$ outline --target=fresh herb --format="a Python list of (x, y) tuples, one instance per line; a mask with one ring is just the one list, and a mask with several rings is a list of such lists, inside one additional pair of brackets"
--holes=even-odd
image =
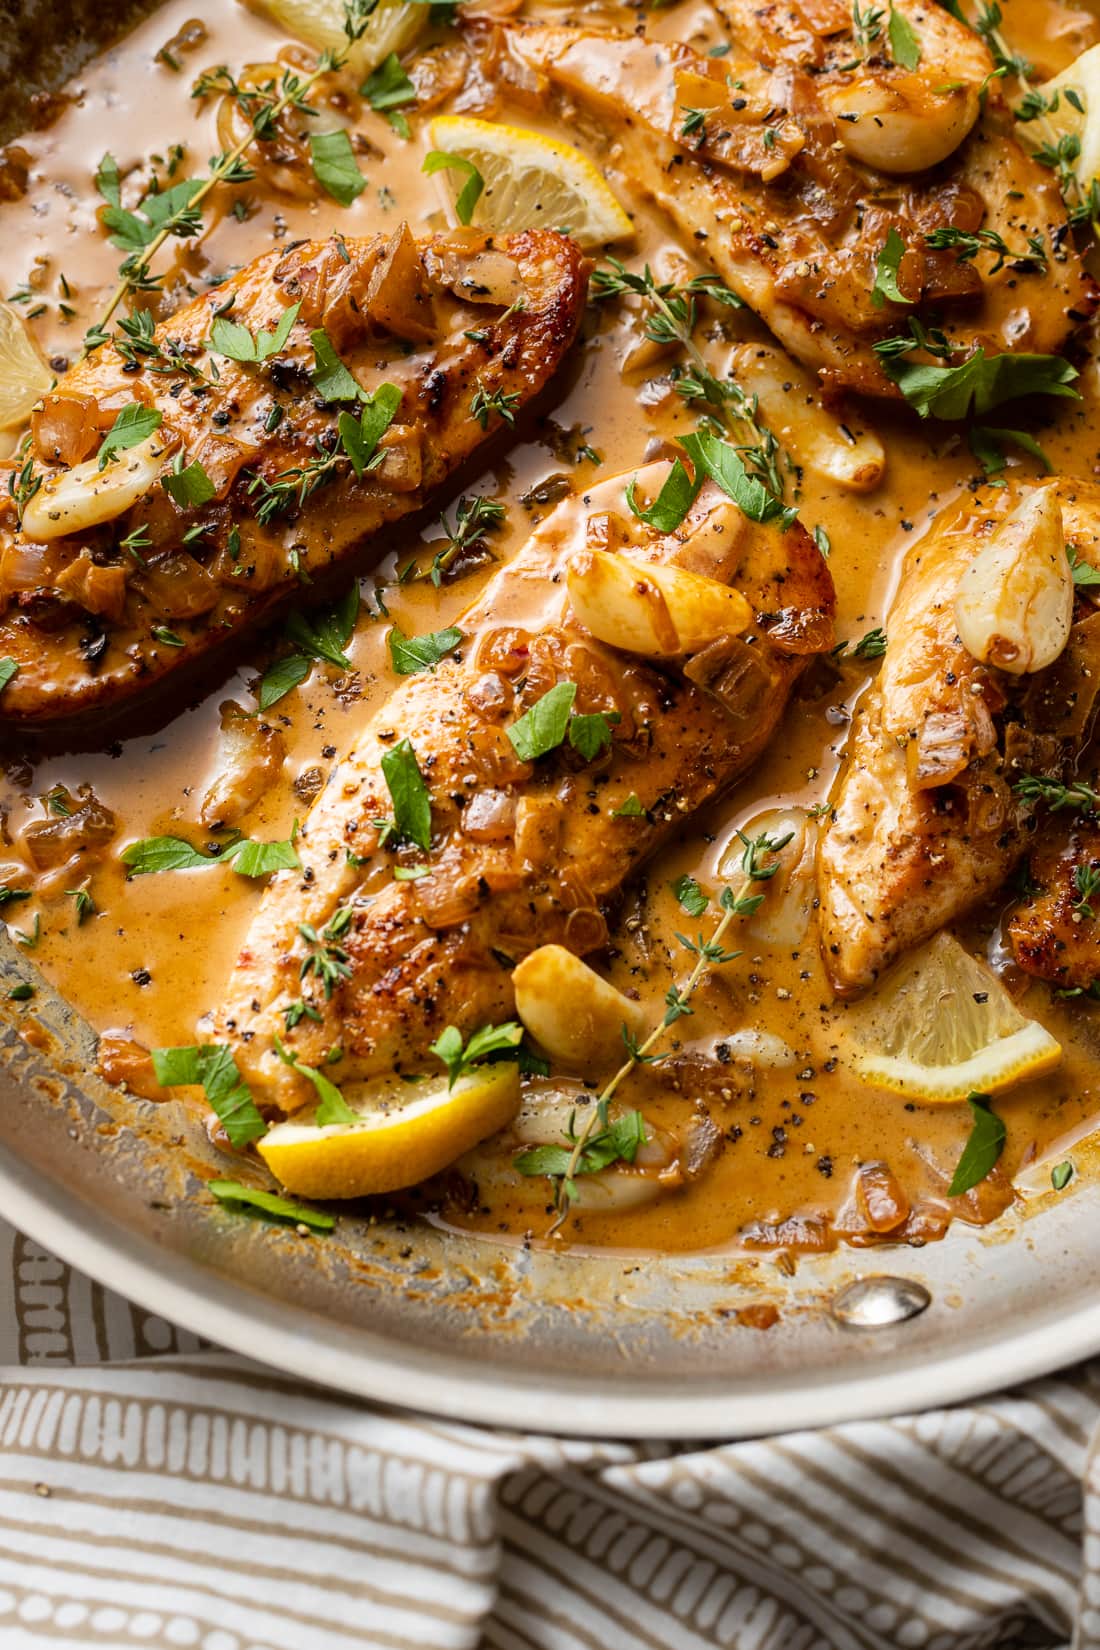
[(364, 392), (362, 387), (339, 356), (323, 328), (311, 331), (310, 337), (315, 359), (315, 366), (311, 376), (312, 382), (322, 399), (329, 403), (345, 401), (357, 401)]
[(486, 390), (479, 379), (470, 403), (470, 413), (483, 430), (487, 429), (491, 415), (495, 413), (508, 425), (515, 426), (515, 408), (521, 400), (520, 392), (508, 392), (499, 387), (490, 392)]
[(18, 673), (19, 669), (18, 663), (11, 657), (0, 658), (0, 693), (8, 686)]
[(1066, 548), (1074, 583), (1077, 588), (1087, 588), (1100, 586), (1100, 570), (1079, 556), (1074, 546), (1070, 545)]
[(267, 710), (306, 678), (311, 670), (311, 660), (300, 654), (293, 654), (274, 661), (261, 678), (258, 695), (258, 702), (260, 710)]
[(960, 263), (972, 261), (984, 250), (991, 251), (996, 258), (988, 273), (997, 274), (1010, 259), (1016, 271), (1033, 268), (1043, 272), (1047, 269), (1047, 255), (1041, 235), (1029, 236), (1026, 251), (1014, 252), (998, 232), (987, 229), (965, 231), (953, 226), (943, 226), (925, 234), (925, 244), (932, 249), (953, 249)]
[(887, 637), (882, 627), (875, 627), (854, 644), (842, 643), (833, 650), (832, 657), (838, 661), (843, 658), (866, 660), (873, 660), (882, 657), (887, 649)]
[(293, 466), (269, 479), (259, 473), (253, 476), (248, 489), (249, 495), (257, 497), (256, 518), (264, 526), (281, 515), (288, 514), (301, 507), (319, 489), (335, 479), (336, 474), (346, 461), (346, 456), (340, 447), (326, 447), (319, 436), (314, 440), (315, 456), (304, 464)]
[(232, 1180), (218, 1179), (207, 1182), (207, 1190), (219, 1201), (233, 1208), (253, 1207), (262, 1215), (281, 1223), (288, 1223), (321, 1231), (331, 1231), (335, 1225), (335, 1217), (322, 1211), (309, 1208), (276, 1194)]
[(313, 1120), (317, 1127), (344, 1126), (362, 1121), (347, 1103), (339, 1088), (318, 1069), (301, 1061), (295, 1053), (286, 1049), (277, 1033), (273, 1040), (276, 1054), (282, 1062), (308, 1079), (316, 1090), (319, 1102), (316, 1108)]
[(393, 805), (393, 826), (398, 834), (426, 852), (431, 848), (431, 805), (429, 792), (425, 784), (411, 742), (406, 738), (381, 756), (381, 767)]
[(80, 926), (93, 915), (97, 914), (97, 908), (92, 897), (85, 887), (75, 889), (65, 890), (65, 896), (73, 899), (75, 903), (75, 913), (77, 925)]
[(332, 607), (318, 610), (309, 615), (293, 612), (285, 625), (285, 634), (306, 656), (323, 660), (345, 671), (352, 669), (351, 661), (344, 651), (353, 633), (360, 606), (359, 583), (353, 583), (344, 597)]
[(1048, 474), (1052, 471), (1051, 461), (1035, 438), (1026, 432), (1010, 429), (975, 425), (968, 431), (968, 439), (971, 450), (982, 465), (984, 473), (990, 477), (1000, 475), (1006, 465), (1005, 446), (1015, 445), (1036, 459)]
[(621, 714), (616, 711), (584, 714), (573, 714), (568, 725), (568, 736), (570, 744), (586, 762), (592, 761), (604, 750), (609, 748), (612, 742), (613, 727), (621, 721)]
[(681, 137), (695, 137), (695, 147), (700, 147), (706, 140), (706, 122), (707, 109), (682, 106), (680, 112), (684, 116), (680, 131)]
[(598, 1101), (595, 1107), (595, 1126), (591, 1126), (578, 1154), (576, 1149), (580, 1138), (576, 1130), (576, 1112), (571, 1113), (562, 1145), (543, 1145), (532, 1148), (516, 1157), (512, 1165), (524, 1176), (547, 1176), (559, 1182), (563, 1196), (570, 1202), (576, 1200), (578, 1193), (575, 1181), (580, 1176), (599, 1173), (618, 1162), (634, 1163), (639, 1148), (647, 1142), (644, 1117), (639, 1111), (627, 1112), (613, 1122), (609, 1120), (607, 1101)]
[(980, 416), (1001, 403), (1024, 396), (1041, 394), (1078, 399), (1078, 392), (1071, 387), (1079, 372), (1061, 356), (1005, 353), (987, 357), (982, 346), (958, 366), (942, 366), (906, 361), (902, 355), (885, 353), (881, 345), (876, 346), (884, 372), (899, 388), (903, 396), (922, 418), (932, 415), (945, 420), (961, 420), (973, 412)]
[(881, 308), (887, 300), (896, 303), (908, 305), (912, 303), (899, 288), (897, 279), (900, 262), (906, 251), (906, 243), (896, 228), (891, 227), (877, 258), (875, 277), (871, 292), (871, 302), (876, 307)]
[(156, 1081), (163, 1086), (198, 1085), (204, 1089), (208, 1102), (222, 1124), (232, 1146), (240, 1148), (267, 1133), (267, 1126), (239, 1072), (231, 1048), (222, 1044), (209, 1044), (200, 1046), (185, 1046), (151, 1050)]
[(1013, 786), (1016, 795), (1028, 806), (1034, 807), (1043, 802), (1055, 812), (1067, 809), (1093, 811), (1100, 807), (1100, 794), (1081, 782), (1063, 783), (1043, 776), (1025, 775)]
[(422, 167), (423, 172), (430, 175), (442, 170), (453, 170), (462, 173), (465, 179), (455, 199), (455, 211), (460, 224), (470, 225), (476, 207), (485, 187), (483, 177), (474, 163), (464, 156), (432, 149), (425, 158)]
[(636, 498), (637, 476), (632, 477), (625, 489), (626, 502), (634, 515), (660, 533), (670, 533), (680, 526), (697, 495), (702, 483), (701, 474), (693, 481), (680, 460), (676, 458), (654, 502), (646, 508), (639, 507)]
[(340, 943), (350, 926), (353, 914), (350, 907), (339, 907), (319, 936), (311, 923), (298, 923), (298, 932), (309, 948), (299, 968), (299, 979), (304, 980), (312, 974), (320, 982), (326, 1000), (330, 1000), (336, 986), (351, 975), (350, 959), (347, 952)]
[(1096, 912), (1091, 903), (1092, 898), (1100, 891), (1100, 868), (1081, 864), (1075, 867), (1073, 880), (1076, 897), (1072, 907), (1075, 920), (1095, 920)]
[(161, 625), (154, 625), (151, 632), (155, 639), (164, 645), (176, 648), (181, 648), (186, 646), (184, 639), (171, 629)]
[(453, 1089), (455, 1085), (477, 1063), (492, 1054), (504, 1051), (517, 1051), (523, 1036), (523, 1026), (514, 1022), (507, 1022), (499, 1026), (485, 1026), (474, 1032), (465, 1044), (457, 1026), (449, 1025), (429, 1048), (442, 1061), (448, 1072), (448, 1089)]
[(105, 435), (98, 454), (98, 468), (103, 471), (116, 453), (134, 447), (149, 438), (162, 424), (162, 414), (158, 409), (145, 407), (135, 403), (131, 403), (121, 409), (111, 427)]
[(285, 309), (274, 331), (260, 331), (254, 336), (246, 326), (219, 316), (214, 320), (211, 332), (211, 347), (218, 353), (237, 362), (248, 364), (259, 364), (281, 351), (285, 346), (301, 307), (300, 301)]
[[(445, 547), (436, 553), (428, 570), (428, 576), (437, 588), (441, 585), (444, 574), (461, 558), (481, 545), (486, 535), (498, 529), (503, 524), (506, 514), (505, 505), (484, 496), (476, 496), (469, 499), (462, 497), (456, 508), (454, 526), (450, 527), (445, 518), (442, 524), (448, 536)], [(402, 583), (424, 576), (415, 558), (402, 569), (399, 578)]]
[(418, 636), (409, 637), (395, 624), (389, 632), (388, 644), (392, 666), (397, 675), (406, 676), (428, 669), (437, 664), (462, 641), (462, 632), (454, 627)]
[(865, 8), (860, 6), (860, 0), (852, 0), (852, 30), (855, 43), (860, 59), (865, 60), (869, 55), (871, 46), (880, 39), (885, 13), (884, 8), (869, 3)]
[(20, 982), (7, 993), (8, 1001), (23, 1002), (31, 1000), (35, 994), (35, 988), (28, 982)]
[(358, 419), (350, 411), (341, 411), (338, 420), (338, 430), (342, 447), (350, 462), (357, 479), (380, 464), (384, 455), (377, 450), (380, 440), (392, 422), (401, 404), (403, 392), (394, 383), (382, 383), (370, 396), (358, 389), (363, 402)]
[(1051, 1173), (1051, 1184), (1054, 1190), (1060, 1192), (1068, 1185), (1074, 1174), (1074, 1167), (1071, 1161), (1066, 1160), (1053, 1167)]
[(631, 792), (619, 807), (612, 811), (610, 818), (647, 818), (647, 811), (635, 793)]
[(102, 157), (94, 177), (95, 187), (107, 204), (116, 207), (121, 206), (121, 184), (118, 163), (109, 151)]
[(922, 51), (918, 37), (907, 17), (891, 5), (889, 14), (888, 33), (891, 55), (898, 66), (910, 72), (914, 71), (921, 63)]
[(8, 883), (0, 883), (0, 908), (12, 903), (29, 900), (32, 896), (30, 891), (13, 888)]
[(761, 480), (748, 474), (737, 450), (728, 443), (710, 432), (703, 430), (681, 437), (681, 445), (692, 460), (697, 474), (704, 472), (732, 499), (750, 520), (761, 524), (778, 519), (785, 530), (797, 517), (797, 510), (783, 505)]
[(947, 1192), (948, 1197), (962, 1196), (987, 1177), (1001, 1156), (1006, 1138), (1006, 1129), (1003, 1120), (991, 1109), (990, 1096), (973, 1092), (966, 1098), (972, 1114), (971, 1132), (957, 1164)]
[(208, 854), (197, 849), (184, 839), (173, 836), (162, 836), (139, 840), (129, 845), (120, 856), (131, 878), (146, 874), (157, 874), (168, 871), (192, 869), (218, 863), (231, 863), (235, 871), (249, 878), (264, 876), (278, 870), (301, 868), (293, 836), (285, 841), (260, 842), (245, 838), (229, 843), (217, 853)]
[(565, 739), (577, 690), (575, 682), (561, 681), (546, 692), (514, 723), (505, 730), (520, 761), (533, 762), (559, 747)]
[(371, 73), (360, 88), (360, 93), (375, 111), (382, 113), (402, 138), (407, 139), (411, 136), (407, 117), (400, 112), (402, 108), (417, 101), (416, 90), (395, 52), (391, 54)]
[(689, 875), (683, 875), (670, 885), (675, 898), (687, 914), (693, 917), (698, 917), (706, 910), (710, 902), (709, 897), (705, 894), (697, 881)]
[(183, 468), (181, 454), (177, 461), (177, 467), (169, 474), (161, 477), (161, 485), (177, 505), (184, 510), (200, 508), (214, 498), (217, 491), (201, 462), (197, 460)]
[(338, 129), (328, 133), (311, 133), (309, 139), (312, 168), (317, 181), (325, 191), (343, 207), (350, 207), (367, 186), (353, 151), (349, 134), (345, 129)]

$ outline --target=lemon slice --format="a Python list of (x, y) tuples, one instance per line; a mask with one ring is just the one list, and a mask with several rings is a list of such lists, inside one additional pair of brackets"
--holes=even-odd
[(512, 1120), (520, 1104), (518, 1065), (511, 1061), (481, 1068), (461, 1079), (448, 1091), (446, 1077), (410, 1085), (392, 1082), (364, 1086), (359, 1095), (345, 1088), (345, 1098), (362, 1117), (359, 1123), (322, 1127), (298, 1117), (275, 1126), (258, 1142), (258, 1149), (268, 1168), (290, 1192), (320, 1200), (354, 1198), (412, 1186), (435, 1174)]
[(23, 318), (10, 304), (0, 301), (0, 430), (7, 430), (25, 422), (37, 400), (50, 388), (53, 378), (31, 338)]
[[(1036, 89), (1048, 106), (1048, 111), (1034, 121), (1017, 126), (1016, 131), (1026, 141), (1028, 132), (1035, 130), (1035, 148), (1048, 143), (1056, 146), (1061, 137), (1073, 134), (1079, 141), (1079, 152), (1071, 167), (1083, 191), (1100, 175), (1100, 45), (1094, 45), (1081, 54), (1062, 72)], [(1057, 93), (1057, 107), (1049, 111)]]
[(1037, 1022), (1022, 1015), (999, 980), (948, 935), (941, 934), (895, 969), (869, 998), (850, 1013), (847, 1028), (855, 1069), (865, 1080), (900, 1094), (932, 1102), (957, 1102), (974, 1092), (991, 1094), (1052, 1069), (1061, 1060), (1061, 1044)]
[[(397, 0), (380, 0), (368, 23), (365, 33), (352, 47), (348, 62), (354, 72), (364, 74), (379, 66), (390, 54), (404, 52), (425, 25), (429, 7), (425, 4), (401, 3)], [(343, 25), (344, 7), (341, 0), (248, 0), (254, 10), (317, 50), (341, 51), (347, 43)]]
[[(431, 137), (433, 148), (465, 158), (478, 169), (485, 186), (474, 214), (477, 224), (504, 234), (536, 227), (567, 230), (582, 247), (591, 248), (633, 237), (633, 225), (597, 168), (576, 148), (536, 132), (469, 117), (441, 116), (432, 121)], [(464, 179), (450, 171), (447, 184), (452, 202)]]

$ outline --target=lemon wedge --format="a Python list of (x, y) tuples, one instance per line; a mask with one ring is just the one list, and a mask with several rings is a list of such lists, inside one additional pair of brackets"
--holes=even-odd
[(1100, 45), (1094, 45), (1081, 54), (1064, 71), (1036, 88), (1048, 107), (1047, 111), (1032, 122), (1017, 126), (1016, 131), (1027, 144), (1029, 132), (1035, 131), (1035, 148), (1048, 143), (1056, 147), (1060, 138), (1071, 135), (1078, 139), (1079, 150), (1071, 166), (1083, 193), (1100, 173)]
[(851, 1012), (846, 1028), (855, 1071), (867, 1081), (896, 1093), (931, 1102), (958, 1102), (973, 1092), (991, 1094), (1052, 1069), (1061, 1060), (1061, 1044), (1036, 1021), (1022, 1015), (999, 980), (950, 936), (942, 933), (896, 968), (868, 999)]
[[(576, 148), (536, 132), (469, 117), (440, 116), (431, 123), (432, 148), (462, 157), (476, 167), (485, 185), (473, 217), (479, 225), (501, 233), (513, 233), (536, 227), (567, 230), (582, 247), (591, 248), (633, 237), (633, 225), (595, 165)], [(462, 185), (462, 177), (453, 172), (446, 173), (452, 202)]]
[[(380, 0), (369, 21), (364, 33), (351, 49), (347, 65), (356, 73), (365, 74), (377, 67), (392, 53), (402, 53), (426, 24), (428, 7), (424, 4), (402, 3), (398, 0)], [(344, 7), (341, 0), (248, 0), (254, 10), (317, 50), (341, 51), (347, 43), (344, 27)]]
[(436, 1173), (510, 1122), (520, 1106), (518, 1065), (511, 1061), (478, 1068), (448, 1090), (446, 1077), (408, 1085), (397, 1081), (362, 1086), (359, 1092), (345, 1087), (345, 1098), (361, 1116), (361, 1122), (320, 1127), (299, 1116), (273, 1127), (258, 1143), (258, 1149), (269, 1170), (292, 1193), (321, 1200), (355, 1198), (412, 1186)]
[(0, 430), (12, 429), (26, 421), (35, 403), (51, 386), (53, 378), (30, 336), (24, 320), (10, 304), (0, 301)]

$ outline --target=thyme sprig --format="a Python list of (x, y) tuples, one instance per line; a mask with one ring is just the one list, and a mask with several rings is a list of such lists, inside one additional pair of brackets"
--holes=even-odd
[(700, 935), (695, 942), (678, 935), (681, 944), (697, 959), (683, 985), (671, 987), (666, 996), (666, 1009), (661, 1021), (641, 1043), (623, 1027), (627, 1057), (593, 1102), (583, 1128), (571, 1132), (572, 1153), (563, 1175), (553, 1177), (557, 1182), (555, 1197), (556, 1216), (548, 1235), (560, 1228), (576, 1195), (575, 1180), (594, 1135), (608, 1126), (608, 1106), (618, 1089), (639, 1064), (651, 1064), (667, 1056), (653, 1053), (669, 1029), (681, 1018), (694, 1013), (689, 1003), (705, 972), (735, 959), (741, 953), (725, 950), (724, 941), (735, 918), (752, 916), (765, 898), (764, 892), (752, 892), (755, 885), (770, 881), (781, 867), (777, 856), (791, 840), (793, 833), (773, 837), (764, 832), (753, 839), (737, 832), (744, 846), (740, 862), (742, 881), (736, 893), (727, 885), (719, 899), (721, 915), (709, 938)]
[(732, 307), (741, 307), (741, 300), (716, 276), (700, 275), (682, 287), (658, 281), (647, 264), (641, 274), (629, 270), (617, 259), (609, 256), (608, 267), (595, 270), (591, 289), (596, 299), (608, 299), (629, 294), (639, 297), (650, 308), (643, 329), (646, 337), (657, 344), (681, 346), (689, 360), (690, 367), (674, 376), (675, 391), (690, 405), (704, 406), (712, 421), (723, 424), (734, 439), (734, 446), (748, 469), (779, 501), (785, 493), (784, 469), (794, 469), (775, 436), (760, 420), (759, 397), (747, 394), (734, 379), (719, 379), (708, 367), (695, 339), (698, 299), (705, 296)]
[[(227, 85), (219, 88), (231, 90), (249, 123), (245, 136), (230, 149), (212, 158), (208, 175), (191, 190), (177, 184), (181, 199), (166, 215), (148, 242), (130, 254), (119, 267), (119, 281), (100, 320), (91, 327), (85, 337), (85, 354), (108, 341), (108, 327), (117, 309), (135, 293), (159, 288), (159, 279), (151, 274), (152, 261), (165, 242), (174, 236), (199, 234), (202, 224), (200, 205), (217, 185), (247, 182), (254, 174), (242, 159), (253, 142), (271, 139), (282, 114), (290, 108), (307, 108), (309, 95), (320, 79), (344, 66), (355, 44), (363, 35), (380, 0), (343, 0), (343, 23), (346, 43), (338, 49), (321, 51), (316, 67), (304, 78), (289, 72), (283, 75), (277, 97), (244, 92), (226, 71), (217, 71), (226, 76)], [(212, 76), (203, 76), (198, 82), (195, 95), (202, 96), (214, 88)]]

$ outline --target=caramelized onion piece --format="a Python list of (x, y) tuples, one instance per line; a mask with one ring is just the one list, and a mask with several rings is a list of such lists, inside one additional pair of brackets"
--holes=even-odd
[(71, 393), (46, 394), (32, 414), (31, 429), (35, 456), (44, 462), (72, 466), (88, 458), (98, 445), (101, 436), (97, 403), (93, 396)]
[(279, 777), (284, 763), (286, 747), (282, 733), (258, 717), (250, 714), (231, 699), (220, 706), (220, 736), (216, 777), (203, 799), (200, 818), (207, 828), (237, 825)]

